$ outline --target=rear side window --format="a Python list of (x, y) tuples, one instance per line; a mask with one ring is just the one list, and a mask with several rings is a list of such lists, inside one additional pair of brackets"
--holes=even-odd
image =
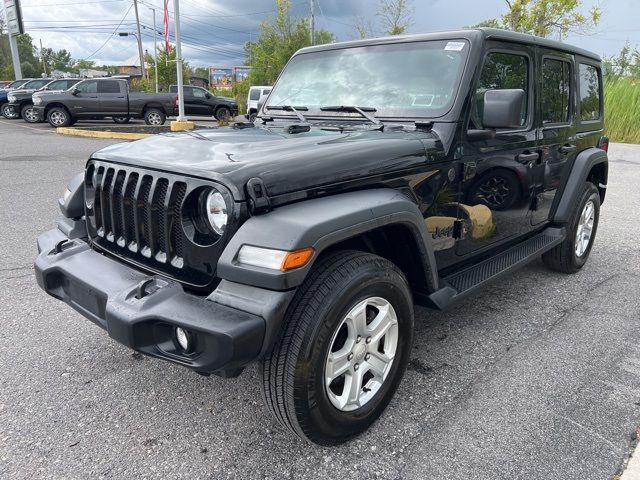
[(599, 69), (595, 66), (584, 64), (579, 64), (580, 84), (580, 117), (582, 121), (598, 120), (601, 116), (600, 107), (601, 78), (599, 74)]
[(193, 88), (191, 87), (183, 86), (183, 91), (185, 96), (194, 96)]
[(259, 100), (260, 96), (260, 90), (258, 89), (252, 89), (250, 92), (250, 100)]
[(571, 67), (569, 63), (565, 61), (556, 59), (547, 58), (543, 60), (542, 77), (542, 116), (543, 124), (565, 123), (569, 121), (570, 109), (571, 81)]
[(527, 121), (529, 100), (529, 62), (526, 56), (515, 54), (498, 52), (488, 53), (484, 63), (479, 82), (476, 89), (474, 106), (472, 112), (472, 121), (475, 125), (475, 128), (483, 128), (482, 123), (482, 119), (484, 108), (484, 95), (486, 91), (500, 89), (522, 89), (525, 93), (525, 101), (523, 104), (521, 115), (521, 126), (525, 125)]
[(267, 95), (270, 93), (271, 89), (265, 89), (263, 90), (262, 91), (262, 95), (266, 96)]
[(99, 88), (100, 93), (120, 93), (120, 86), (119, 82), (115, 81), (101, 81), (100, 84), (100, 90)]

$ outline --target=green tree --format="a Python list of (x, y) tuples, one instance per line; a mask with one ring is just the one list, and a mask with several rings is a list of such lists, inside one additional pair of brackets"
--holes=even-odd
[[(157, 61), (158, 59), (158, 80), (160, 91), (168, 92), (170, 85), (177, 84), (176, 50), (173, 47), (168, 55), (165, 49), (164, 44), (158, 48)], [(147, 53), (145, 60), (149, 70), (150, 75), (151, 85), (154, 85), (155, 63), (155, 58)], [(184, 83), (187, 84), (190, 77), (190, 68), (187, 61), (183, 61), (183, 75)]]
[(577, 32), (582, 33), (587, 32), (599, 23), (601, 16), (601, 11), (599, 7), (595, 6), (585, 13), (581, 11), (581, 0), (504, 0), (509, 11), (500, 18), (487, 20), (475, 26), (491, 26), (535, 35), (543, 37), (551, 37), (556, 36), (560, 39), (565, 38), (569, 32)]
[[(299, 49), (310, 45), (310, 32), (308, 22), (303, 19), (295, 19), (290, 16), (291, 0), (276, 0), (278, 11), (276, 18), (266, 20), (261, 23), (259, 36), (256, 41), (246, 44), (245, 49), (247, 56), (247, 64), (252, 67), (248, 79), (247, 85), (268, 85), (274, 82), (288, 60)], [(321, 29), (315, 31), (315, 44), (331, 43), (336, 39), (331, 32)]]
[(410, 5), (408, 0), (380, 0), (377, 13), (385, 33), (388, 35), (402, 35), (413, 22), (414, 8)]
[(75, 74), (80, 72), (80, 70), (94, 69), (96, 68), (95, 62), (90, 60), (80, 59), (82, 60), (77, 60), (73, 65), (72, 70)]

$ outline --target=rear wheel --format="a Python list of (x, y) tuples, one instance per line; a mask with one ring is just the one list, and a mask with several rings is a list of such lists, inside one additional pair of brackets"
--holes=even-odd
[(279, 422), (301, 437), (322, 445), (331, 445), (343, 442), (367, 429), (381, 414), (393, 396), (403, 375), (409, 358), (413, 334), (413, 310), (411, 293), (406, 279), (394, 264), (380, 257), (362, 252), (342, 251), (321, 257), (304, 283), (297, 292), (286, 314), (280, 335), (271, 353), (262, 363), (264, 400)]
[(56, 127), (63, 127), (67, 126), (71, 124), (71, 117), (67, 111), (67, 110), (61, 107), (54, 107), (49, 110), (47, 115), (47, 119), (51, 126)]
[(565, 226), (567, 233), (566, 239), (560, 244), (544, 254), (542, 258), (546, 266), (553, 270), (565, 273), (574, 273), (583, 267), (587, 260), (594, 242), (599, 220), (600, 206), (600, 198), (598, 190), (594, 184), (586, 182), (574, 206), (574, 210), (571, 218)]
[(128, 116), (122, 116), (118, 117), (113, 117), (112, 120), (117, 124), (126, 124), (130, 122), (130, 117)]
[(253, 123), (256, 119), (257, 118), (257, 114), (256, 112), (252, 112), (249, 116), (249, 121)]
[(146, 125), (159, 126), (165, 124), (166, 117), (164, 113), (160, 109), (154, 108), (150, 108), (145, 111), (144, 118)]
[(22, 108), (21, 113), (22, 118), (28, 123), (36, 123), (40, 120), (39, 119), (38, 115), (34, 109), (33, 105), (27, 105)]

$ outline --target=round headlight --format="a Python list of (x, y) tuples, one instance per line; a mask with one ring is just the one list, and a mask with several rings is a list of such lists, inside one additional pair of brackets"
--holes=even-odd
[(42, 101), (42, 98), (39, 96), (33, 96), (32, 98), (34, 106), (35, 105), (40, 105)]
[(223, 196), (217, 189), (212, 189), (208, 195), (206, 201), (206, 218), (209, 225), (214, 232), (220, 236), (224, 233), (227, 223), (228, 218), (227, 211), (227, 206)]

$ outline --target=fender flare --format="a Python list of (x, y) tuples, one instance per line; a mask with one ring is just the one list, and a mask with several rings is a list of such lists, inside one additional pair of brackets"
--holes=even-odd
[[(433, 248), (421, 213), (415, 203), (397, 190), (381, 188), (346, 193), (308, 200), (284, 206), (265, 214), (252, 217), (240, 227), (224, 250), (218, 262), (217, 273), (219, 278), (237, 283), (275, 290), (286, 290), (295, 288), (303, 282), (319, 255), (332, 245), (375, 229), (389, 225), (398, 224), (408, 227), (414, 238), (424, 265), (426, 284), (434, 291), (438, 286), (438, 277)], [(287, 272), (283, 272), (239, 264), (235, 259), (242, 245), (248, 245), (290, 251), (313, 246), (315, 252), (311, 262), (303, 267)]]
[[(594, 166), (605, 163), (605, 176), (603, 186), (595, 185), (602, 191), (606, 186), (608, 167), (608, 158), (607, 154), (604, 150), (593, 147), (580, 152), (573, 163), (569, 176), (566, 181), (556, 208), (552, 218), (554, 223), (566, 223), (570, 218), (575, 200), (580, 193), (583, 185), (587, 180), (590, 173)], [(600, 196), (604, 196), (603, 192)]]

